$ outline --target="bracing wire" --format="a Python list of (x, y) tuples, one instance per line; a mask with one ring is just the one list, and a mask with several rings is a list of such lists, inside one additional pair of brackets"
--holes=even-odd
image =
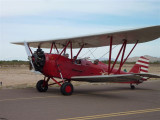
[(92, 52), (94, 52), (96, 50), (92, 51), (88, 50), (91, 52), (89, 53), (93, 55), (92, 56), (96, 59)]
[[(99, 59), (103, 58), (103, 57), (109, 53), (109, 50), (108, 52), (102, 55)], [(117, 45), (113, 47), (112, 50), (116, 48), (118, 45)]]
[[(89, 52), (88, 53), (89, 49), (88, 47), (88, 51), (84, 53), (81, 57), (82, 57), (88, 54)], [(93, 49), (92, 47), (91, 51)]]
[[(84, 54), (81, 57), (86, 56), (90, 52), (90, 54), (88, 56), (92, 55), (96, 59), (95, 56), (93, 54), (94, 51), (98, 48), (94, 49), (93, 47), (91, 50), (88, 48), (88, 50), (89, 52), (87, 52)], [(94, 50), (93, 49), (94, 49)], [(92, 50), (93, 50), (93, 51)]]
[[(93, 50), (89, 55), (91, 55), (92, 54), (93, 56), (93, 52), (97, 50), (97, 48)], [(94, 58), (95, 58), (95, 57), (94, 56)]]

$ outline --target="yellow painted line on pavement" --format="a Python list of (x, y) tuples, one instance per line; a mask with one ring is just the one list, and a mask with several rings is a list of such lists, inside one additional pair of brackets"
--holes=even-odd
[(43, 97), (34, 97), (22, 98), (18, 98), (8, 99), (4, 99), (0, 100), (0, 102), (9, 101), (15, 101), (20, 100), (24, 100), (37, 99), (41, 99), (48, 98), (59, 97), (61, 96), (45, 96)]
[[(22, 98), (24, 97), (20, 98), (13, 98), (5, 99), (1, 99), (0, 102), (9, 101), (14, 101), (21, 100), (25, 100), (38, 99), (50, 98), (59, 97), (66, 97), (62, 95), (57, 96), (59, 95), (56, 96), (48, 96), (38, 97), (40, 96), (34, 97), (28, 97), (24, 98), (26, 97)], [(75, 96), (79, 96), (83, 94), (76, 94), (78, 95), (73, 95)]]
[(60, 120), (84, 120), (99, 119), (111, 117), (122, 116), (129, 115), (140, 114), (147, 113), (156, 112), (160, 111), (160, 108), (155, 108), (153, 109), (147, 109), (143, 110), (129, 111), (123, 112), (113, 113), (105, 114), (97, 115), (89, 116), (77, 117), (71, 118), (61, 119), (57, 119)]

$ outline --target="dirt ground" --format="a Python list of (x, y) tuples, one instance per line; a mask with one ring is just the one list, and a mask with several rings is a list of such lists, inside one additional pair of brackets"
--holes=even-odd
[[(43, 75), (36, 74), (32, 72), (28, 69), (28, 66), (22, 65), (20, 66), (0, 66), (0, 82), (2, 82), (2, 86), (0, 83), (0, 87), (7, 88), (17, 88), (32, 87), (36, 85), (37, 81), (44, 78)], [(159, 74), (160, 74), (160, 64), (151, 64), (149, 70), (150, 73)], [(125, 69), (128, 71), (132, 68), (133, 64), (127, 64), (123, 66), (122, 70)], [(82, 83), (77, 83), (80, 84)]]

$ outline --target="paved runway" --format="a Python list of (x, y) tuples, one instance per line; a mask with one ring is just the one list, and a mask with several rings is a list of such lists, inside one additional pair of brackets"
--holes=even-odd
[(75, 90), (74, 94), (71, 96), (64, 96), (60, 94), (59, 87), (51, 88), (45, 93), (40, 93), (35, 90), (35, 88), (17, 89), (0, 89), (0, 120), (160, 120), (160, 80), (155, 81), (149, 81), (144, 83), (137, 86), (135, 90), (130, 90), (129, 85), (125, 84), (118, 84), (96, 85), (88, 85), (74, 86)]

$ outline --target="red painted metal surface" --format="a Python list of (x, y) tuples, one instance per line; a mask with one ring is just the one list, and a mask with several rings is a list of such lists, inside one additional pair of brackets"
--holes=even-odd
[[(111, 67), (112, 49), (112, 45), (113, 39), (111, 36), (110, 41), (110, 45), (109, 60), (108, 65), (105, 64), (101, 62), (98, 62), (98, 64), (92, 63), (92, 62), (85, 59), (78, 59), (79, 63), (75, 62), (77, 61), (77, 58), (84, 46), (84, 44), (83, 44), (75, 57), (73, 59), (72, 46), (72, 42), (68, 41), (68, 42), (60, 53), (59, 52), (55, 44), (53, 43), (52, 43), (50, 51), (50, 53), (45, 53), (45, 65), (44, 63), (42, 74), (48, 78), (46, 81), (44, 77), (44, 87), (47, 81), (47, 84), (50, 78), (56, 83), (54, 83), (49, 85), (58, 84), (60, 87), (61, 85), (60, 83), (67, 81), (71, 81), (71, 77), (74, 76), (89, 76), (100, 75), (119, 74), (130, 74), (130, 72), (126, 73), (128, 72), (121, 71), (121, 68), (126, 60), (129, 56), (133, 50), (136, 46), (138, 42), (136, 43), (128, 55), (125, 60), (124, 59), (123, 61), (126, 48), (127, 41), (125, 40), (118, 53), (116, 59)], [(62, 55), (62, 53), (65, 53), (66, 49), (67, 48), (70, 43), (71, 59), (68, 58)], [(121, 61), (120, 64), (119, 69), (115, 69), (114, 67), (121, 53), (122, 53)], [(57, 51), (58, 54), (51, 54), (53, 47), (54, 44), (54, 47)], [(60, 78), (63, 80), (59, 82), (53, 78)], [(131, 81), (129, 82), (120, 82), (123, 83), (137, 83), (132, 81)], [(71, 91), (69, 90), (71, 89), (66, 87), (66, 91)]]
[(58, 54), (59, 54), (59, 52), (55, 43), (54, 42), (54, 46)]
[(55, 43), (52, 43), (50, 51), (50, 55), (51, 53), (53, 48), (53, 44)]
[(46, 77), (45, 75), (43, 82), (43, 87), (45, 87), (48, 82), (49, 82), (50, 78), (49, 76), (46, 81)]
[(109, 74), (111, 73), (117, 61), (122, 50), (124, 46), (124, 42), (115, 60), (113, 64)]
[[(59, 69), (62, 74), (64, 79), (71, 79), (72, 76), (87, 76), (96, 75), (100, 75), (108, 73), (108, 66), (105, 64), (101, 62), (100, 62), (97, 64), (92, 63), (91, 61), (87, 61), (86, 59), (82, 59), (80, 60), (81, 64), (77, 64), (72, 62), (72, 60), (63, 56), (60, 56), (56, 54), (45, 54), (46, 60), (46, 61), (45, 65), (43, 69), (43, 73), (45, 76), (49, 76), (54, 77), (61, 78), (61, 77), (59, 73)], [(113, 69), (112, 72), (112, 74), (116, 74), (117, 70), (118, 69)], [(58, 68), (55, 61), (59, 57), (58, 62), (58, 66), (59, 64)], [(121, 71), (120, 74), (126, 74), (126, 72)]]
[(112, 39), (113, 37), (111, 35), (110, 40), (110, 48), (109, 55), (108, 68), (108, 76), (111, 72), (110, 68), (111, 64), (111, 60), (112, 50)]
[(61, 84), (53, 78), (51, 78), (51, 79), (61, 87)]
[(70, 46), (71, 54), (71, 59), (73, 59), (72, 48), (72, 42), (70, 42)]
[(117, 72), (119, 75), (121, 70), (121, 69), (123, 65), (123, 60), (126, 48), (127, 40), (124, 40), (124, 44), (123, 51), (120, 64), (119, 68)]
[(137, 41), (132, 49), (126, 58), (123, 63), (124, 64), (130, 55), (131, 54), (138, 43), (138, 41)]
[(66, 86), (65, 91), (68, 93), (70, 93), (72, 89), (71, 86)]
[(75, 57), (73, 61), (75, 61), (77, 58), (79, 54), (84, 46), (84, 44), (83, 44)]
[(64, 52), (65, 52), (65, 51), (68, 46), (70, 42), (70, 40), (61, 52), (60, 55)]

